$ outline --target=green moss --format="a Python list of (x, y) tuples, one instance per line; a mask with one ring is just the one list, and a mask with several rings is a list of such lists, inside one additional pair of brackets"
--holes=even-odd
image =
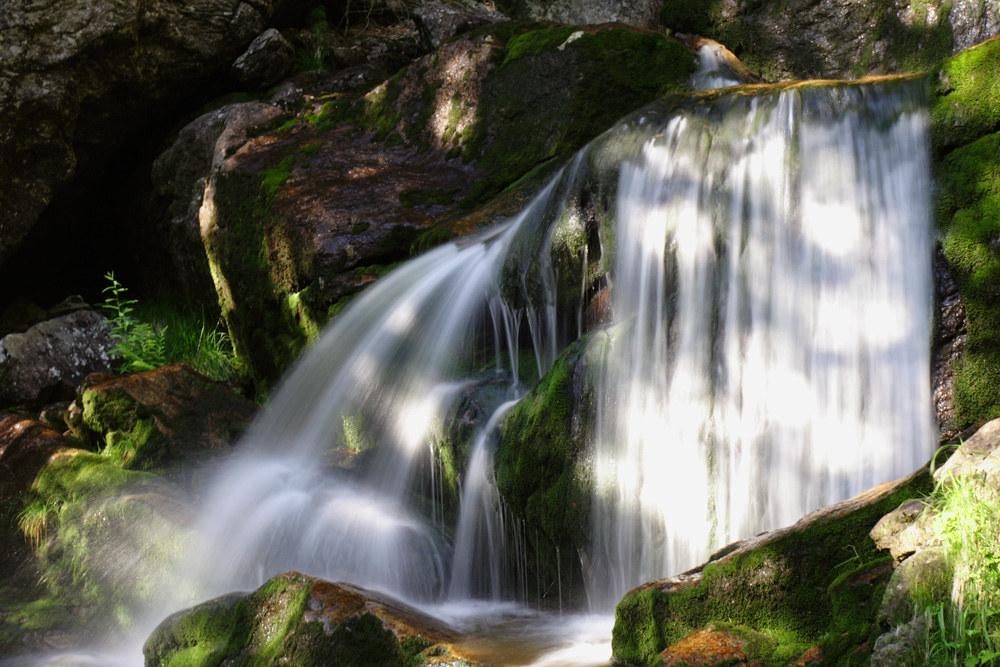
[(279, 189), (290, 179), (295, 162), (295, 156), (288, 156), (282, 160), (279, 164), (264, 171), (261, 186), (267, 198), (272, 199), (277, 196)]
[(323, 144), (319, 142), (314, 142), (305, 145), (298, 149), (297, 153), (308, 155), (311, 155), (319, 151), (323, 146)]
[(967, 143), (983, 135), (1000, 129), (1000, 69), (995, 65), (1000, 59), (1000, 36), (962, 52), (944, 61), (932, 81), (933, 100), (931, 114), (933, 144), (937, 153), (942, 154), (948, 150)]
[(569, 602), (571, 589), (582, 590), (582, 580), (576, 553), (589, 542), (591, 495), (591, 472), (584, 453), (593, 412), (591, 389), (585, 377), (588, 355), (594, 353), (593, 337), (584, 337), (571, 345), (558, 357), (553, 366), (512, 410), (504, 420), (495, 461), (497, 486), (508, 510), (515, 516), (523, 517), (529, 575), (529, 589), (536, 581), (540, 589), (534, 592), (541, 598), (547, 595), (555, 598), (558, 590)]
[(961, 293), (968, 321), (965, 355), (955, 368), (954, 396), (957, 424), (959, 428), (1000, 415), (1000, 397), (995, 390), (1000, 380), (1000, 303), (1000, 132), (981, 138), (948, 154), (937, 168), (940, 193), (937, 214), (944, 254)]
[[(536, 166), (551, 159), (567, 157), (622, 116), (666, 94), (683, 90), (695, 68), (693, 55), (684, 45), (660, 35), (615, 27), (578, 32), (566, 27), (536, 29), (509, 38), (501, 65), (485, 82), (476, 120), (463, 137), (463, 161), (478, 160), (490, 173), (478, 182), (465, 205), (473, 206), (506, 187)], [(557, 90), (551, 86), (552, 80), (565, 82)], [(537, 114), (539, 104), (548, 110), (545, 114)]]
[(258, 394), (265, 394), (302, 350), (325, 317), (312, 308), (309, 301), (289, 298), (301, 291), (291, 240), (285, 237), (285, 227), (271, 214), (271, 204), (289, 175), (295, 157), (290, 155), (262, 175), (236, 172), (219, 175), (215, 182), (215, 215), (204, 238), (206, 251), (224, 319), (236, 352), (244, 364)]
[(263, 587), (248, 595), (239, 594), (211, 601), (174, 615), (162, 623), (150, 637), (144, 648), (147, 663), (171, 667), (267, 667), (280, 664), (290, 664), (299, 667), (324, 667), (330, 665), (346, 667), (406, 667), (420, 664), (417, 654), (431, 643), (418, 637), (412, 637), (401, 644), (379, 618), (369, 612), (350, 617), (326, 631), (322, 622), (305, 620), (313, 579), (294, 573), (286, 573), (268, 581)]
[(439, 189), (415, 188), (411, 189), (405, 189), (399, 192), (398, 197), (400, 202), (404, 208), (411, 208), (415, 206), (434, 206), (447, 205), (453, 203), (454, 199), (450, 193)]
[(436, 226), (420, 233), (411, 245), (410, 254), (415, 255), (425, 252), (430, 249), (448, 242), (455, 238), (456, 234), (444, 226)]
[(150, 474), (122, 469), (112, 458), (95, 454), (81, 453), (60, 457), (47, 466), (37, 476), (27, 501), (28, 507), (39, 507), (44, 514), (44, 529), (36, 538), (36, 554), (44, 589), (32, 602), (15, 608), (10, 620), (22, 632), (33, 629), (48, 633), (63, 628), (85, 628), (92, 637), (118, 637), (132, 629), (139, 609), (160, 594), (163, 577), (183, 554), (186, 544), (183, 531), (159, 514), (149, 503), (154, 494), (166, 491), (166, 485)]
[(662, 650), (686, 636), (714, 622), (748, 627), (775, 640), (774, 651), (760, 657), (764, 665), (784, 665), (813, 646), (821, 646), (825, 664), (860, 664), (871, 651), (871, 638), (880, 633), (876, 617), (882, 591), (892, 571), (888, 561), (879, 553), (868, 534), (879, 518), (909, 499), (926, 495), (931, 487), (930, 475), (923, 471), (897, 490), (873, 503), (849, 513), (818, 519), (802, 529), (782, 535), (753, 550), (735, 553), (704, 566), (700, 581), (677, 585), (672, 591), (662, 591), (653, 586), (626, 596), (617, 607), (613, 640), (615, 660), (631, 665), (650, 665)]

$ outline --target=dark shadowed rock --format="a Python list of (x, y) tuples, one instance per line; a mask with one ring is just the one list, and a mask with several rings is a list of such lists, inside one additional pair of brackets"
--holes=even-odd
[(250, 3), (234, 0), (190, 0), (180, 3), (167, 0), (109, 2), (88, 0), (77, 2), (9, 0), (0, 14), (0, 129), (0, 178), (6, 185), (0, 192), (0, 262), (5, 259), (20, 245), (42, 211), (81, 168), (97, 166), (125, 142), (129, 134), (215, 76), (223, 73), (284, 5), (292, 4), (284, 0), (266, 0)]
[(1000, 7), (988, 0), (932, 0), (918, 3), (899, 0), (876, 0), (860, 3), (849, 0), (767, 0), (761, 2), (744, 2), (729, 0), (711, 3), (672, 0), (661, 5), (660, 18), (669, 30), (697, 33), (717, 40), (736, 53), (749, 68), (771, 81), (808, 78), (856, 78), (864, 75), (900, 73), (927, 70), (945, 58), (997, 34)]
[(429, 50), (440, 48), (450, 38), (486, 24), (501, 22), (507, 20), (503, 15), (476, 3), (450, 4), (429, 0), (419, 5), (412, 13), (425, 47)]
[(165, 212), (152, 231), (165, 246), (173, 276), (185, 295), (201, 303), (214, 304), (218, 301), (202, 240), (199, 219), (207, 175), (246, 142), (251, 133), (271, 126), (285, 113), (282, 109), (265, 103), (250, 102), (226, 106), (199, 117), (181, 129), (174, 141), (153, 163), (152, 175), (155, 191), (166, 203)]
[(110, 352), (115, 345), (110, 336), (111, 326), (105, 317), (92, 310), (81, 310), (36, 324), (21, 334), (11, 334), (0, 340), (0, 401), (9, 404), (23, 403), (37, 405), (65, 398), (72, 398), (77, 387), (86, 375), (95, 372), (106, 372), (111, 370)]
[(260, 34), (233, 64), (231, 73), (238, 81), (252, 88), (265, 88), (277, 82), (290, 71), (294, 63), (294, 46), (272, 27)]
[(661, 3), (657, 0), (501, 0), (496, 3), (498, 9), (513, 18), (520, 20), (541, 20), (572, 24), (597, 24), (615, 22), (639, 28), (656, 29), (661, 26), (657, 18), (657, 10)]

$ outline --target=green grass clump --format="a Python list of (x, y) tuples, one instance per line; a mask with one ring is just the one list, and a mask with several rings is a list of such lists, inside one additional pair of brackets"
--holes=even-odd
[(127, 289), (109, 272), (105, 277), (110, 283), (104, 290), (108, 296), (102, 306), (112, 325), (112, 337), (117, 343), (112, 353), (123, 360), (118, 369), (122, 373), (147, 371), (169, 363), (184, 363), (213, 380), (240, 383), (244, 374), (242, 364), (220, 322), (211, 325), (203, 310), (198, 312), (183, 306), (179, 308), (169, 301), (161, 299), (141, 303), (136, 299), (128, 298)]
[(948, 479), (936, 489), (933, 498), (939, 509), (937, 529), (945, 544), (949, 559), (954, 569), (952, 600), (929, 609), (931, 624), (927, 662), (928, 667), (962, 666), (974, 667), (1000, 664), (1000, 492), (977, 476)]

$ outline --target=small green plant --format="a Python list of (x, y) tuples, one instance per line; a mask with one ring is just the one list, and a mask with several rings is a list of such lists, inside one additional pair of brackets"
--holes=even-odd
[(168, 363), (184, 363), (212, 379), (239, 383), (243, 378), (243, 366), (236, 354), (229, 336), (216, 325), (210, 325), (204, 311), (179, 310), (166, 300), (139, 303), (137, 299), (127, 298), (127, 289), (109, 272), (105, 277), (110, 283), (103, 291), (108, 295), (102, 307), (107, 314), (112, 325), (112, 338), (117, 342), (112, 354), (121, 357), (124, 362), (118, 370), (123, 373), (149, 370)]
[(56, 514), (66, 502), (62, 497), (35, 497), (33, 501), (26, 505), (18, 517), (18, 526), (34, 552), (37, 552), (47, 539), (50, 520), (50, 515)]
[(934, 497), (939, 503), (938, 531), (945, 543), (950, 561), (954, 567), (953, 586), (950, 602), (936, 605), (928, 610), (931, 622), (927, 664), (931, 666), (990, 667), (1000, 665), (1000, 492), (978, 477), (965, 476), (960, 478), (948, 478), (934, 491)]
[(118, 370), (123, 373), (151, 370), (166, 363), (165, 343), (166, 327), (157, 328), (149, 323), (138, 320), (132, 315), (138, 300), (126, 298), (127, 289), (114, 276), (114, 272), (109, 272), (103, 277), (110, 282), (101, 292), (108, 294), (102, 307), (108, 314), (112, 327), (111, 338), (117, 343), (111, 352), (124, 361)]

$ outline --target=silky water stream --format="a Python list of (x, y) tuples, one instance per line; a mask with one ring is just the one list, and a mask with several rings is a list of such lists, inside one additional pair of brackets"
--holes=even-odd
[[(484, 235), (439, 247), (382, 278), (349, 307), (295, 366), (233, 456), (215, 475), (201, 513), (197, 551), (184, 571), (200, 597), (253, 588), (289, 569), (386, 591), (452, 623), (501, 663), (550, 665), (606, 665), (614, 604), (631, 586), (690, 568), (732, 540), (793, 522), (806, 512), (914, 471), (929, 454), (933, 439), (929, 378), (931, 298), (926, 95), (923, 81), (890, 80), (866, 83), (741, 87), (664, 100), (626, 119), (578, 154), (520, 215)], [(586, 590), (554, 591), (543, 601), (531, 594), (522, 519), (508, 515), (494, 481), (493, 456), (503, 419), (568, 343), (588, 336), (590, 390), (596, 398), (588, 462), (594, 489), (590, 543), (574, 553)], [(473, 429), (457, 504), (446, 512), (440, 434), (455, 406), (472, 391), (484, 408)], [(577, 288), (567, 288), (566, 267), (576, 262)], [(596, 319), (587, 305), (604, 299), (604, 316)]]

